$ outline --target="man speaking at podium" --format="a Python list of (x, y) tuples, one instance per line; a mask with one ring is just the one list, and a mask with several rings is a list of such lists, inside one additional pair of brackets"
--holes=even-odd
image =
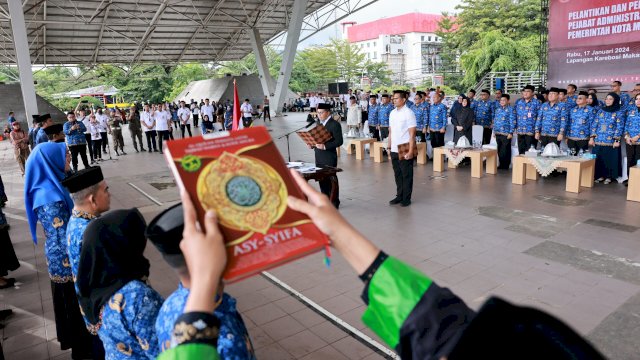
[[(323, 144), (316, 144), (314, 149), (316, 166), (328, 166), (337, 167), (337, 153), (336, 149), (343, 145), (342, 129), (340, 124), (331, 117), (330, 104), (324, 103), (319, 103), (317, 106), (317, 112), (318, 122), (322, 124), (331, 135), (331, 139)], [(321, 192), (326, 195), (331, 199), (331, 188), (332, 190), (331, 180), (327, 178), (319, 182)], [(338, 190), (336, 192), (335, 197), (332, 202), (335, 207), (338, 208), (340, 203)]]

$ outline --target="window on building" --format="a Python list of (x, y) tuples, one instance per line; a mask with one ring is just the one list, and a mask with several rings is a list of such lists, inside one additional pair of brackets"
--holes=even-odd
[(388, 43), (385, 48), (385, 52), (388, 53), (390, 53), (390, 46)]
[(425, 39), (425, 37), (423, 36), (421, 36), (421, 41), (424, 41)]
[(371, 44), (368, 42), (367, 43), (367, 48), (369, 48)]
[(373, 44), (374, 48), (376, 46), (376, 42), (374, 40)]
[(373, 59), (377, 59), (377, 52), (374, 51), (373, 54)]
[(431, 42), (432, 41), (432, 37), (430, 36), (428, 36), (428, 41)]

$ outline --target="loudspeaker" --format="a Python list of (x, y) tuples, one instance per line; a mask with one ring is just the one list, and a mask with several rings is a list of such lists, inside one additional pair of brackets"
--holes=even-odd
[(340, 82), (338, 83), (329, 83), (328, 86), (328, 93), (331, 95), (347, 94), (348, 90), (348, 83), (346, 82)]
[(338, 92), (338, 83), (329, 83), (328, 86), (328, 93), (332, 95), (340, 94)]

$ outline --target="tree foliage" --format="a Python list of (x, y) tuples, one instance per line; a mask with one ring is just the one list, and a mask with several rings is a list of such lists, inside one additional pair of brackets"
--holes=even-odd
[[(437, 35), (443, 39), (443, 48), (441, 54), (444, 66), (453, 76), (445, 76), (448, 85), (460, 90), (473, 85), (489, 71), (524, 71), (536, 69), (539, 50), (538, 37), (542, 26), (540, 4), (539, 0), (463, 0), (456, 8), (455, 18), (449, 14), (443, 12), (443, 17), (439, 24)], [(455, 76), (458, 69), (465, 73), (464, 77)]]

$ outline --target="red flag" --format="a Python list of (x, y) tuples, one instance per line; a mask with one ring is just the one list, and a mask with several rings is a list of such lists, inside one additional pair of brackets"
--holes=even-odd
[(233, 110), (233, 114), (232, 131), (240, 130), (239, 129), (239, 123), (241, 120), (240, 104), (237, 87), (236, 81), (234, 78), (234, 91)]

